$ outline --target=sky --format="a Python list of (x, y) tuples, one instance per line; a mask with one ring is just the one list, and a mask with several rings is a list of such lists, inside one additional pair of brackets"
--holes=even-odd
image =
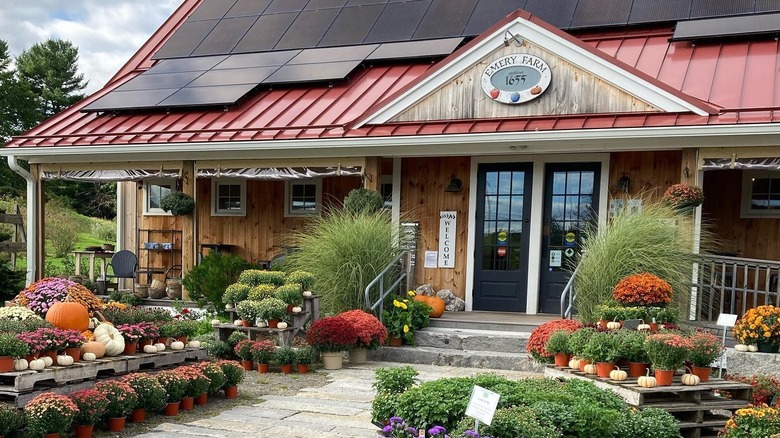
[(34, 44), (52, 38), (57, 38), (71, 41), (79, 50), (79, 70), (89, 82), (85, 92), (90, 93), (100, 89), (121, 67), (184, 0), (2, 0), (0, 11), (0, 39), (7, 41), (13, 58)]

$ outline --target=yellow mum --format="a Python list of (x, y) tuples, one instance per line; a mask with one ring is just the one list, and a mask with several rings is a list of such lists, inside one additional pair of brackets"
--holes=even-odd
[(410, 329), (408, 325), (404, 325), (403, 329), (404, 333), (408, 333)]
[(397, 300), (393, 300), (393, 305), (396, 307), (401, 307), (402, 303)]
[(408, 308), (407, 304), (403, 303), (402, 304), (401, 302), (399, 307), (400, 307), (405, 310), (409, 309)]
[(417, 294), (413, 291), (409, 291), (408, 294), (411, 297), (413, 297)]

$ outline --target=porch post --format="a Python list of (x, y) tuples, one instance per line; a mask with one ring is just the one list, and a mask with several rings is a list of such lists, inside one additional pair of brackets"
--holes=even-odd
[(381, 169), (382, 161), (381, 157), (366, 157), (365, 160), (366, 160), (364, 170), (364, 179), (363, 184), (364, 188), (372, 190), (379, 191), (381, 186)]
[(35, 181), (35, 194), (33, 202), (35, 203), (35, 220), (36, 238), (34, 244), (36, 247), (34, 257), (36, 257), (36, 263), (34, 276), (34, 280), (39, 280), (45, 276), (45, 262), (46, 258), (45, 245), (45, 205), (44, 182), (41, 177), (41, 167), (37, 164), (30, 164), (30, 172)]
[[(181, 188), (184, 193), (194, 198), (197, 206), (191, 215), (186, 215), (181, 217), (182, 234), (182, 241), (181, 245), (182, 253), (182, 275), (190, 271), (195, 263), (196, 225), (196, 218), (198, 213), (196, 193), (195, 168), (195, 161), (184, 161), (182, 164), (181, 180), (182, 184)], [(182, 298), (189, 299), (189, 292), (184, 288)]]

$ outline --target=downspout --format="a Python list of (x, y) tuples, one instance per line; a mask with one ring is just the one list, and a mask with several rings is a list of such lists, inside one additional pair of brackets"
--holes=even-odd
[(36, 182), (33, 176), (26, 170), (19, 165), (15, 155), (10, 155), (6, 158), (10, 169), (25, 179), (27, 183), (27, 234), (26, 239), (27, 247), (26, 251), (27, 269), (26, 280), (27, 284), (34, 282), (37, 269), (36, 263), (37, 259), (37, 247), (36, 243), (38, 239), (36, 222), (37, 212)]

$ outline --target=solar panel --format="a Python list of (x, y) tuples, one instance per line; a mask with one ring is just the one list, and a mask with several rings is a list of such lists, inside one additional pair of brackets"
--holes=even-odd
[(416, 58), (447, 55), (451, 54), (460, 45), (464, 38), (463, 37), (444, 39), (381, 44), (371, 55), (369, 55), (365, 60), (397, 59)]
[(631, 12), (629, 18), (629, 23), (645, 23), (656, 22), (675, 21), (688, 18), (690, 14), (690, 7), (692, 0), (634, 0)]
[(280, 66), (265, 66), (267, 67), (246, 68), (222, 70), (212, 70), (205, 73), (189, 84), (188, 87), (214, 86), (218, 86), (242, 84), (249, 84), (256, 85), (262, 82), (278, 69)]
[(361, 45), (363, 46), (339, 47), (312, 49), (306, 49), (302, 51), (296, 56), (289, 61), (288, 65), (322, 63), (341, 61), (362, 61), (376, 49), (379, 45)]
[(780, 34), (780, 13), (745, 16), (727, 17), (679, 22), (676, 27), (671, 41), (694, 40), (701, 40), (715, 38), (732, 37), (763, 34), (774, 35)]
[(163, 46), (151, 59), (175, 58), (190, 56), (195, 49), (214, 28), (218, 24), (219, 20), (210, 20), (208, 21), (200, 21), (186, 22), (182, 24)]
[(287, 83), (308, 82), (325, 80), (342, 79), (348, 75), (351, 71), (361, 63), (361, 61), (344, 61), (342, 62), (336, 62), (317, 64), (309, 64), (287, 65), (283, 66), (263, 82), (264, 84), (277, 83)]
[(467, 24), (463, 33), (464, 36), (474, 36), (480, 34), (510, 14), (518, 9), (524, 9), (527, 0), (506, 0), (502, 1), (490, 0), (479, 0), (479, 1)]
[(310, 10), (322, 9), (333, 8), (339, 8), (344, 7), (348, 0), (310, 0), (303, 10), (305, 11)]
[(413, 36), (415, 40), (458, 36), (462, 35), (466, 25), (476, 6), (478, 0), (433, 0), (433, 1)]
[(169, 59), (160, 61), (147, 71), (142, 74), (147, 75), (166, 73), (189, 72), (194, 71), (205, 71), (210, 69), (229, 57), (225, 55), (218, 56), (187, 58)]
[(214, 70), (259, 67), (266, 66), (278, 66), (283, 65), (289, 61), (295, 56), (301, 52), (300, 50), (291, 50), (293, 51), (269, 52), (231, 55), (227, 56), (225, 60), (214, 67)]
[(609, 7), (604, 7), (604, 3), (596, 0), (580, 0), (575, 10), (571, 23), (571, 28), (585, 27), (604, 26), (626, 25), (631, 11), (633, 0), (610, 0)]
[(388, 0), (348, 0), (346, 6), (362, 6), (388, 3)]
[(238, 0), (233, 7), (229, 10), (225, 16), (227, 18), (243, 16), (260, 16), (270, 4), (272, 0)]
[(269, 6), (264, 13), (267, 14), (274, 14), (290, 12), (301, 12), (308, 2), (308, 0), (273, 0)]
[(385, 5), (381, 4), (356, 7), (349, 7), (342, 9), (332, 26), (326, 33), (320, 42), (319, 46), (328, 46), (353, 45), (362, 44), (374, 24), (377, 20)]
[(339, 13), (339, 9), (325, 9), (321, 10), (302, 12), (292, 24), (282, 37), (275, 47), (276, 50), (285, 49), (316, 47), (325, 33), (334, 21)]
[(430, 6), (432, 0), (418, 0), (404, 3), (391, 3), (386, 6), (366, 38), (363, 43), (375, 43), (410, 40), (426, 12)]
[(236, 0), (203, 0), (203, 3), (188, 17), (187, 21), (196, 21), (203, 20), (220, 19), (224, 17), (228, 10), (235, 4)]
[(747, 13), (752, 13), (755, 8), (755, 0), (693, 0), (691, 8), (690, 18), (698, 18)]
[(253, 52), (267, 51), (272, 49), (277, 44), (281, 37), (298, 15), (298, 13), (285, 13), (287, 14), (268, 15), (260, 16), (241, 41), (237, 44), (232, 53)]
[(230, 53), (232, 50), (244, 36), (257, 19), (257, 17), (241, 17), (221, 20), (215, 28), (193, 52), (192, 56), (204, 56)]
[(98, 111), (149, 108), (153, 108), (160, 102), (179, 90), (177, 89), (160, 89), (158, 90), (126, 91), (113, 91), (100, 98), (94, 102), (84, 107), (81, 111)]
[(544, 0), (528, 0), (525, 9), (527, 11), (558, 28), (569, 28), (575, 8), (577, 4), (577, 0), (558, 0), (554, 1)]
[(131, 91), (142, 90), (165, 89), (182, 88), (191, 82), (199, 76), (203, 74), (203, 71), (195, 71), (193, 72), (170, 73), (158, 74), (142, 74), (136, 77), (117, 88), (118, 91)]
[(186, 87), (176, 92), (157, 104), (157, 106), (162, 107), (195, 106), (228, 105), (233, 104), (239, 99), (254, 88), (255, 84), (247, 84), (243, 85), (238, 85), (211, 87)]

